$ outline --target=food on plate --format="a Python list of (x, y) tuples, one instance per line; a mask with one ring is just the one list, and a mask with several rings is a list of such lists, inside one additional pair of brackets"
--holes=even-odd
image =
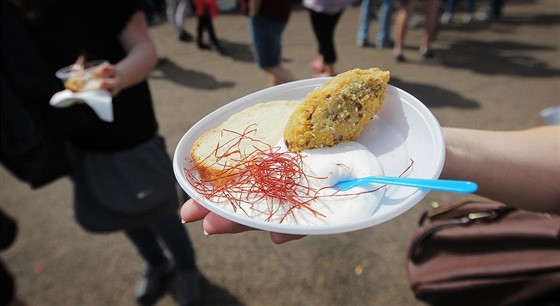
[(80, 56), (77, 60), (72, 66), (67, 79), (64, 84), (65, 88), (75, 92), (101, 89), (102, 79), (102, 73), (106, 65), (101, 65), (90, 67), (86, 61), (84, 56)]
[(345, 191), (335, 188), (337, 182), (365, 176), (383, 175), (383, 170), (376, 156), (360, 143), (354, 141), (366, 125), (381, 108), (390, 74), (375, 68), (367, 70), (353, 70), (337, 76), (309, 94), (303, 101), (275, 101), (257, 104), (234, 114), (217, 127), (204, 133), (196, 139), (191, 149), (192, 167), (185, 170), (186, 177), (198, 194), (214, 203), (221, 203), (230, 210), (254, 218), (274, 223), (308, 225), (338, 224), (372, 215), (380, 203), (385, 191), (383, 185), (358, 187)]
[[(191, 150), (191, 155), (199, 175), (202, 180), (216, 184), (222, 184), (226, 176), (223, 171), (231, 171), (231, 167), (235, 165), (241, 159), (240, 155), (252, 152), (257, 148), (263, 150), (276, 144), (280, 141), (284, 127), (289, 116), (301, 102), (293, 100), (284, 100), (257, 104), (247, 108), (233, 115), (219, 126), (206, 132), (195, 141)], [(255, 141), (251, 139), (239, 139), (240, 133), (247, 133), (254, 130), (251, 136)], [(238, 153), (228, 152), (226, 157), (222, 156), (233, 144)]]
[(356, 69), (339, 74), (306, 96), (302, 103), (290, 117), (285, 127), (283, 135), (287, 148), (293, 152), (300, 152), (301, 150), (333, 146), (340, 142), (357, 139), (363, 128), (381, 108), (384, 100), (385, 90), (390, 78), (390, 73), (374, 67), (366, 70)]
[(214, 180), (219, 180), (219, 184), (203, 180), (195, 176), (191, 168), (186, 171), (187, 178), (197, 193), (214, 203), (221, 204), (223, 208), (252, 218), (274, 223), (311, 226), (316, 225), (333, 225), (371, 216), (380, 203), (385, 191), (383, 186), (356, 187), (347, 191), (342, 191), (335, 187), (337, 182), (363, 176), (383, 175), (382, 167), (376, 156), (360, 143), (352, 141), (343, 142), (336, 146), (305, 150), (299, 153), (289, 152), (281, 140), (276, 146), (252, 150), (238, 150), (237, 144), (243, 142), (252, 143), (258, 147), (261, 143), (253, 138), (254, 130), (246, 133), (234, 133), (227, 145), (218, 145), (225, 152), (217, 157), (216, 164), (223, 164), (234, 151), (238, 159), (236, 163), (223, 169)]
[[(357, 187), (347, 191), (340, 191), (334, 186), (338, 182), (354, 178), (378, 175), (383, 175), (383, 169), (376, 156), (364, 146), (357, 142), (351, 141), (345, 141), (335, 146), (305, 150), (301, 152), (304, 171), (309, 182), (309, 187), (316, 191), (314, 198), (304, 209), (292, 209), (285, 217), (281, 214), (277, 214), (275, 221), (281, 221), (287, 224), (312, 225), (334, 225), (371, 216), (379, 205), (384, 195), (385, 188), (378, 185), (376, 187), (368, 186)], [(288, 204), (281, 207), (290, 207)], [(263, 210), (258, 208), (257, 213)]]

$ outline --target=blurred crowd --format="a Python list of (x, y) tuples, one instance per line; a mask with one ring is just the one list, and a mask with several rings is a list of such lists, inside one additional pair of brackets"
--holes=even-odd
[[(437, 56), (437, 50), (433, 50), (432, 43), (436, 39), (439, 31), (452, 24), (467, 26), (472, 23), (497, 21), (502, 17), (505, 0), (466, 1), (448, 0), (280, 0), (275, 1), (259, 0), (212, 0), (208, 1), (190, 0), (146, 0), (146, 13), (150, 26), (168, 22), (179, 40), (188, 42), (196, 40), (200, 49), (213, 49), (226, 56), (227, 52), (219, 43), (212, 25), (209, 33), (213, 46), (204, 45), (201, 29), (201, 3), (213, 3), (214, 9), (209, 21), (220, 13), (237, 13), (249, 16), (255, 62), (270, 78), (270, 85), (275, 85), (295, 80), (293, 75), (280, 64), (282, 32), (289, 20), (289, 12), (286, 7), (308, 10), (310, 23), (317, 42), (316, 55), (311, 55), (309, 64), (313, 70), (312, 77), (335, 76), (338, 72), (335, 66), (338, 59), (336, 50), (335, 33), (337, 24), (345, 9), (357, 6), (360, 10), (360, 17), (356, 25), (356, 44), (361, 47), (372, 47), (391, 50), (395, 61), (404, 63), (407, 59), (404, 53), (404, 45), (407, 32), (409, 28), (423, 28), (423, 34), (417, 48), (422, 57), (427, 60)], [(258, 47), (260, 41), (255, 30), (266, 27), (261, 22), (261, 18), (267, 18), (278, 26), (274, 32), (266, 32), (266, 37), (275, 37), (266, 43), (276, 54)], [(199, 18), (197, 29), (184, 29), (186, 18)], [(262, 62), (263, 58), (276, 58), (266, 63)], [(376, 33), (370, 33), (370, 28), (377, 28)], [(270, 26), (266, 26), (267, 31), (273, 30)], [(270, 3), (275, 3), (273, 8)]]

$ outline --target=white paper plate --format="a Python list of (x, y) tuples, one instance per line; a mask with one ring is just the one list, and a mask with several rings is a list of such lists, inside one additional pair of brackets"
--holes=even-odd
[[(310, 92), (325, 82), (329, 78), (317, 78), (298, 81), (267, 88), (236, 100), (209, 114), (189, 129), (179, 142), (175, 151), (173, 162), (175, 175), (181, 187), (195, 200), (208, 209), (232, 221), (262, 230), (291, 234), (312, 235), (342, 233), (371, 227), (392, 219), (407, 211), (423, 199), (429, 191), (414, 188), (389, 186), (380, 205), (372, 216), (339, 225), (293, 225), (273, 223), (255, 219), (230, 211), (222, 205), (207, 200), (195, 191), (185, 176), (185, 169), (191, 168), (187, 161), (191, 159), (190, 150), (195, 140), (203, 133), (219, 125), (235, 113), (255, 104), (277, 100), (301, 100)], [(365, 128), (358, 141), (370, 149), (379, 159), (387, 176), (399, 176), (414, 161), (411, 171), (407, 172), (409, 177), (434, 179), (439, 177), (443, 166), (445, 153), (444, 142), (439, 123), (426, 106), (413, 96), (398, 88), (389, 85), (386, 92), (384, 105), (381, 110)]]

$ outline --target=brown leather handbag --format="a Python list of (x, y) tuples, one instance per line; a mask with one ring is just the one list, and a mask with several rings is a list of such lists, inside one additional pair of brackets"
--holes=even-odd
[(410, 287), (418, 299), (433, 305), (560, 305), (560, 216), (514, 209), (501, 203), (477, 199), (458, 202), (436, 207), (425, 212), (420, 219), (420, 226), (415, 232), (409, 246), (406, 268)]

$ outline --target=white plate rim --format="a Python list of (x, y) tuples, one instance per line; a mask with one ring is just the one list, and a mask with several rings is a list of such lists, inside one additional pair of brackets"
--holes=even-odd
[[(217, 109), (204, 117), (191, 127), (182, 137), (176, 147), (173, 158), (174, 173), (181, 188), (192, 198), (211, 211), (234, 222), (265, 231), (301, 235), (316, 235), (335, 234), (354, 231), (376, 226), (399, 216), (417, 204), (427, 195), (429, 191), (417, 189), (410, 193), (406, 201), (382, 216), (373, 215), (369, 217), (348, 222), (343, 225), (316, 225), (308, 226), (280, 224), (253, 219), (222, 208), (196, 193), (185, 177), (183, 169), (185, 156), (191, 150), (185, 151), (184, 147), (190, 144), (204, 132), (218, 125), (234, 113), (240, 110), (255, 104), (280, 99), (268, 98), (272, 96), (279, 95), (294, 88), (307, 88), (311, 91), (331, 78), (316, 78), (302, 80), (266, 88), (237, 99)], [(428, 108), (414, 96), (392, 85), (387, 86), (386, 96), (396, 95), (406, 111), (421, 118), (429, 133), (426, 137), (430, 137), (434, 144), (433, 153), (434, 157), (428, 171), (421, 177), (430, 178), (438, 178), (442, 170), (445, 157), (445, 147), (440, 124)], [(297, 98), (288, 96), (285, 100)]]

